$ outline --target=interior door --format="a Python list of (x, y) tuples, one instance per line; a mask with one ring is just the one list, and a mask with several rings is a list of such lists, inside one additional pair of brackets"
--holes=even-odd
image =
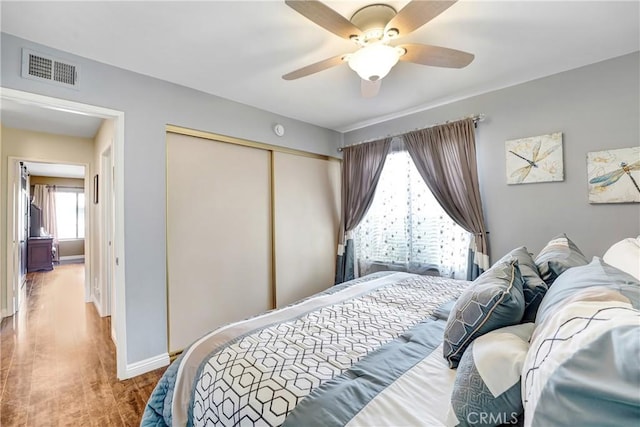
[(7, 196), (7, 268), (7, 302), (8, 316), (15, 314), (19, 309), (25, 291), (26, 263), (27, 258), (26, 253), (27, 233), (25, 233), (25, 206), (24, 202), (25, 194), (22, 180), (23, 170), (22, 162), (10, 157)]
[(29, 233), (29, 198), (28, 177), (27, 168), (20, 161), (20, 187), (18, 199), (18, 210), (17, 214), (18, 226), (17, 225), (19, 246), (18, 254), (19, 258), (19, 279), (18, 281), (19, 291), (17, 295), (16, 310), (19, 310), (22, 298), (26, 290), (27, 256), (27, 245)]

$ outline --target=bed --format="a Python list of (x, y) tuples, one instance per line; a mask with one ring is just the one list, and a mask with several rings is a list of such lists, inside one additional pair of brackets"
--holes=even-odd
[(598, 258), (588, 261), (566, 234), (552, 239), (535, 258), (523, 246), (512, 250), (473, 282), (398, 272), (378, 272), (337, 286), (289, 306), (219, 328), (196, 341), (175, 360), (162, 377), (147, 403), (141, 426), (255, 425), (274, 426), (522, 425), (533, 426), (564, 425), (635, 426), (640, 418), (640, 284), (636, 277)]

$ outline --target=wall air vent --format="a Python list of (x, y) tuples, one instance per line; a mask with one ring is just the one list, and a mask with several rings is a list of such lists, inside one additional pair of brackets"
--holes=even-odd
[(59, 86), (77, 89), (78, 83), (78, 74), (79, 70), (77, 65), (54, 57), (27, 49), (22, 49), (22, 77), (34, 80), (48, 82)]

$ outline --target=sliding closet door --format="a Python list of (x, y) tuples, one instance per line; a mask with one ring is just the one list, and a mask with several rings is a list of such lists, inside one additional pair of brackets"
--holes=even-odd
[(276, 303), (278, 308), (328, 288), (334, 284), (337, 241), (340, 213), (340, 161), (315, 158), (278, 152), (274, 152), (274, 203), (275, 227)]
[(271, 188), (270, 151), (177, 134), (167, 133), (167, 235), (169, 353), (181, 350), (205, 333), (224, 324), (266, 311), (271, 308)]

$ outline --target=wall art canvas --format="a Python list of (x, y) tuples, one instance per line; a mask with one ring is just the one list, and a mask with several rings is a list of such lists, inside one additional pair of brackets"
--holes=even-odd
[(558, 132), (550, 134), (505, 141), (505, 147), (507, 184), (537, 183), (564, 180), (562, 138), (562, 132)]
[(587, 153), (587, 168), (590, 203), (640, 203), (640, 147), (633, 147), (620, 149), (591, 152)]

